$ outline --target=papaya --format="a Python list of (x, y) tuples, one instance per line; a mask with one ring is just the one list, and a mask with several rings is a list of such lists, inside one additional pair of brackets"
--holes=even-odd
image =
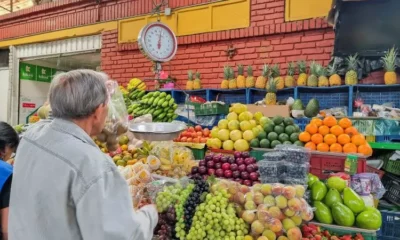
[(352, 210), (343, 204), (339, 202), (337, 202), (332, 205), (332, 214), (334, 222), (338, 225), (343, 226), (350, 227), (354, 225), (355, 219), (354, 212), (353, 214)]
[(360, 228), (371, 230), (377, 230), (381, 227), (382, 223), (382, 217), (380, 212), (376, 209), (371, 207), (367, 207), (364, 211), (358, 214), (356, 218), (356, 226)]
[(343, 201), (346, 206), (353, 211), (353, 213), (357, 214), (365, 210), (365, 203), (361, 197), (353, 190), (350, 188), (346, 187), (343, 191)]
[(319, 181), (319, 178), (316, 176), (310, 173), (308, 175), (308, 186), (310, 189), (314, 182), (315, 183), (317, 181)]
[(321, 201), (325, 196), (327, 192), (327, 188), (325, 184), (324, 183), (320, 181), (315, 181), (311, 187), (311, 192), (312, 200), (317, 201)]
[(314, 204), (315, 209), (316, 207), (315, 215), (317, 220), (322, 223), (327, 224), (332, 224), (333, 222), (331, 211), (328, 206), (327, 206), (323, 203), (319, 201), (315, 201)]
[(331, 188), (326, 195), (324, 201), (325, 205), (329, 206), (327, 207), (332, 207), (332, 205), (336, 202), (344, 203), (343, 202), (343, 201), (338, 190), (333, 188)]
[(339, 193), (341, 193), (346, 186), (346, 181), (340, 177), (334, 176), (328, 179), (326, 184), (328, 188), (332, 188), (338, 190)]

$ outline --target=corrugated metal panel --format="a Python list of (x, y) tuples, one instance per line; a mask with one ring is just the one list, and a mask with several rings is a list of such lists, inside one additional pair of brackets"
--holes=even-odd
[(74, 38), (67, 39), (44, 43), (40, 43), (17, 46), (16, 49), (17, 58), (22, 58), (37, 57), (65, 53), (69, 53), (86, 51), (95, 50), (101, 49), (102, 42), (101, 39), (101, 35), (95, 35), (93, 36), (89, 36)]

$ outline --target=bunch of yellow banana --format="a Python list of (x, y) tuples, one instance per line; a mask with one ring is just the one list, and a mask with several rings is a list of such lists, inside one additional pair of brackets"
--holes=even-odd
[(159, 169), (163, 171), (168, 171), (173, 169), (172, 166), (172, 164), (170, 160), (165, 158), (161, 158), (160, 157), (161, 165)]
[(144, 82), (137, 78), (134, 78), (130, 80), (127, 86), (127, 90), (130, 92), (133, 92), (131, 91), (137, 89), (142, 90), (146, 90), (146, 86)]

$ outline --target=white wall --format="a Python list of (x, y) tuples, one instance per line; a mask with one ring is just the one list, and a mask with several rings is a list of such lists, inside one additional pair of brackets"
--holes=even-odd
[(0, 68), (0, 121), (7, 121), (7, 114), (9, 102), (8, 103), (9, 91), (9, 72), (8, 68)]

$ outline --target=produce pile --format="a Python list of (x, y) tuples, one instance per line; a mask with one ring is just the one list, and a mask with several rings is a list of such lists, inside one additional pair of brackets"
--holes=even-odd
[(199, 125), (198, 125), (194, 127), (190, 127), (186, 130), (181, 133), (180, 134), (177, 139), (174, 139), (175, 142), (179, 142), (198, 143), (206, 143), (209, 138), (210, 134), (210, 130), (208, 128), (204, 128), (204, 129)]
[(131, 79), (126, 87), (120, 86), (120, 88), (124, 98), (126, 106), (130, 106), (132, 103), (133, 102), (140, 100), (145, 94), (146, 92), (146, 86), (144, 82), (137, 78), (132, 78), (134, 79)]
[(248, 152), (240, 152), (236, 151), (233, 156), (229, 156), (220, 154), (209, 153), (206, 155), (204, 160), (199, 161), (199, 166), (193, 167), (191, 171), (191, 176), (199, 177), (200, 176), (210, 176), (214, 175), (219, 178), (224, 178), (243, 184), (247, 186), (251, 186), (256, 183), (259, 183), (259, 179), (258, 166), (256, 162), (255, 158), (251, 157)]
[(321, 239), (328, 240), (364, 240), (363, 234), (357, 233), (353, 236), (353, 234), (349, 234), (340, 236), (327, 230), (322, 229), (320, 226), (313, 224), (309, 223), (311, 224), (304, 224), (301, 229), (302, 231), (303, 239), (301, 240), (308, 240), (306, 239), (313, 240), (323, 240)]
[(259, 132), (258, 136), (250, 141), (250, 147), (273, 148), (280, 144), (294, 144), (299, 146), (303, 146), (302, 142), (299, 141), (299, 137), (300, 129), (295, 123), (294, 125), (294, 121), (291, 117), (284, 118), (280, 116), (277, 116), (272, 119), (272, 121), (268, 121), (262, 125), (263, 130)]
[(172, 122), (177, 116), (174, 111), (177, 109), (177, 105), (171, 95), (164, 92), (154, 91), (156, 92), (150, 92), (146, 94), (142, 97), (140, 101), (133, 103), (127, 107), (128, 113), (133, 115), (134, 117), (138, 117), (147, 114), (151, 114), (154, 122)]
[(317, 150), (323, 152), (350, 153), (358, 153), (367, 156), (372, 155), (372, 149), (367, 142), (364, 135), (360, 134), (356, 128), (352, 126), (351, 120), (347, 118), (343, 118), (338, 121), (334, 116), (328, 116), (323, 119), (313, 118), (310, 123), (306, 127), (304, 132), (300, 133), (299, 140), (305, 143), (305, 147), (313, 150)]
[(379, 211), (375, 208), (366, 206), (364, 201), (352, 188), (348, 187), (346, 181), (340, 177), (334, 176), (329, 178), (326, 183), (319, 181), (315, 176), (310, 178), (311, 192), (311, 197), (313, 201), (313, 206), (316, 208), (315, 213), (316, 220), (325, 224), (330, 224), (334, 223), (340, 226), (350, 227), (354, 226), (365, 229), (374, 230), (378, 230), (382, 223), (382, 217)]

